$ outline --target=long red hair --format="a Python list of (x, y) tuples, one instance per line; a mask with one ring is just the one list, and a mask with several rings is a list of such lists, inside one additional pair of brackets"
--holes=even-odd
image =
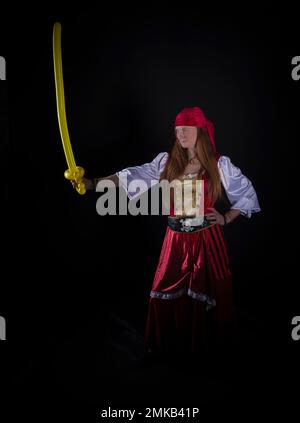
[[(203, 169), (206, 171), (208, 184), (208, 194), (215, 203), (221, 196), (222, 191), (221, 188), (221, 181), (217, 163), (216, 154), (207, 132), (201, 128), (197, 128), (197, 138), (195, 148), (195, 154), (202, 166), (201, 173)], [(175, 133), (176, 140), (167, 160), (165, 167), (160, 176), (160, 181), (164, 179), (170, 182), (173, 180), (178, 178), (183, 175), (185, 169), (189, 162), (188, 154), (188, 150), (181, 147), (180, 143)]]

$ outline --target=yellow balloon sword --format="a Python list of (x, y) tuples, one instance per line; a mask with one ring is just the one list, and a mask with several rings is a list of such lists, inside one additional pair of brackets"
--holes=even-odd
[(76, 165), (70, 140), (66, 118), (64, 89), (62, 64), (61, 45), (61, 23), (55, 23), (53, 30), (53, 48), (54, 70), (55, 79), (56, 99), (58, 118), (60, 132), (64, 151), (68, 167), (68, 168), (64, 173), (65, 178), (71, 181), (75, 181), (75, 185), (76, 189), (79, 194), (85, 194), (86, 190), (85, 185), (82, 181), (84, 170), (82, 167)]

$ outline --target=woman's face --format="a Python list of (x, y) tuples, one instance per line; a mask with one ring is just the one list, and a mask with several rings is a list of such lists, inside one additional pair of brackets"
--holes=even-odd
[(181, 147), (184, 148), (193, 149), (195, 146), (197, 139), (197, 127), (193, 126), (176, 126), (175, 128), (175, 132), (178, 140), (179, 140)]

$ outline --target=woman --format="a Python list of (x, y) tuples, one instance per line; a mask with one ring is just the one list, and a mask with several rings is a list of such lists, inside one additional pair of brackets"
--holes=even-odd
[[(184, 108), (175, 118), (175, 143), (170, 153), (165, 152), (157, 155), (152, 162), (124, 169), (104, 179), (110, 179), (125, 188), (130, 199), (137, 195), (128, 189), (130, 182), (137, 179), (145, 181), (148, 188), (153, 185), (153, 180), (157, 182), (164, 180), (171, 182), (175, 180), (181, 181), (201, 179), (204, 185), (204, 217), (201, 221), (187, 212), (178, 215), (172, 202), (165, 236), (151, 291), (145, 334), (145, 344), (149, 352), (197, 352), (207, 343), (219, 343), (229, 338), (235, 325), (231, 273), (227, 247), (222, 227), (234, 221), (240, 214), (249, 218), (260, 209), (256, 193), (250, 180), (241, 173), (240, 169), (233, 165), (228, 157), (220, 155), (216, 150), (214, 138), (214, 127), (199, 107)], [(226, 193), (231, 206), (224, 215), (216, 210), (215, 205), (222, 196), (222, 191)], [(89, 180), (84, 178), (88, 189), (94, 189), (99, 179)], [(195, 200), (195, 187), (190, 194)]]

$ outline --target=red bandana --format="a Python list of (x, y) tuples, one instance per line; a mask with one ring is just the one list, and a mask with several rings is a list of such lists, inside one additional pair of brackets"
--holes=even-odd
[[(207, 130), (211, 141), (216, 153), (216, 149), (214, 137), (214, 126), (212, 122), (206, 118), (204, 112), (198, 107), (192, 107), (190, 108), (184, 108), (176, 117), (175, 122), (175, 126), (193, 126)], [(218, 157), (218, 152), (217, 155)]]

